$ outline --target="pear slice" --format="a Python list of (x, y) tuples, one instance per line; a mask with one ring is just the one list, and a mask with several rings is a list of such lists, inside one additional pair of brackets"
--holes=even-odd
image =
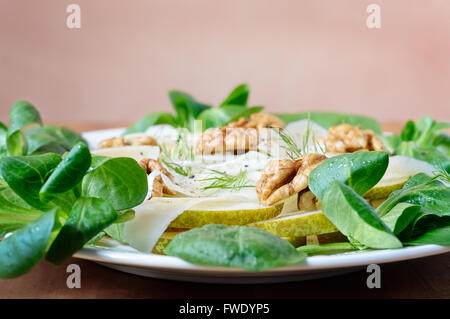
[(387, 198), (392, 192), (401, 188), (409, 179), (411, 177), (419, 173), (424, 173), (431, 176), (434, 175), (435, 168), (429, 163), (408, 157), (397, 155), (389, 158), (389, 164), (385, 173), (381, 180), (371, 189), (364, 195), (364, 198), (370, 201)]
[(201, 227), (208, 224), (239, 225), (244, 225), (274, 218), (280, 214), (282, 210), (283, 204), (267, 207), (255, 202), (232, 202), (224, 200), (223, 202), (217, 201), (212, 203), (210, 202), (203, 202), (185, 211), (169, 224), (168, 228), (190, 228)]
[[(189, 230), (190, 229), (186, 229), (182, 231), (168, 231), (164, 232), (158, 240), (156, 244), (152, 249), (152, 253), (156, 254), (160, 254), (164, 255), (164, 250), (165, 248), (175, 236), (185, 231)], [(295, 247), (297, 247), (302, 246), (306, 244), (306, 237), (283, 237), (283, 240), (284, 239), (290, 243)]]
[(298, 237), (330, 233), (338, 231), (336, 227), (326, 218), (322, 211), (316, 211), (312, 212), (296, 212), (283, 214), (273, 219), (258, 222), (247, 225), (250, 226), (257, 227), (273, 233), (281, 237)]
[[(181, 233), (191, 229), (182, 229), (184, 230), (171, 231), (167, 231), (163, 233), (152, 250), (152, 253), (164, 255), (164, 250), (165, 248), (175, 236)], [(337, 242), (343, 242), (348, 240), (341, 232), (336, 232), (330, 233), (317, 235), (307, 236), (310, 237), (316, 237), (317, 244), (321, 244)], [(307, 237), (303, 236), (299, 237), (281, 237), (290, 243), (295, 247), (303, 246), (307, 244)]]
[(406, 182), (407, 182), (408, 178), (406, 180), (390, 185), (380, 186), (376, 186), (371, 189), (366, 193), (365, 193), (363, 197), (367, 200), (370, 201), (376, 200), (383, 199), (387, 198), (391, 193), (397, 190), (402, 188)]
[(176, 235), (182, 232), (183, 231), (165, 231), (160, 237), (155, 245), (152, 250), (152, 253), (157, 254), (163, 254), (164, 256), (164, 252), (163, 252), (165, 248)]

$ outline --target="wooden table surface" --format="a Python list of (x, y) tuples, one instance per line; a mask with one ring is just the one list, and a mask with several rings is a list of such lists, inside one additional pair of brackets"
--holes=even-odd
[[(368, 273), (364, 270), (334, 277), (290, 283), (255, 285), (233, 285), (189, 283), (155, 279), (136, 276), (109, 269), (92, 262), (73, 258), (63, 265), (56, 267), (42, 261), (27, 274), (19, 278), (6, 280), (0, 280), (0, 298), (162, 298), (166, 299), (173, 298), (450, 298), (450, 254), (446, 254), (381, 265), (381, 288), (369, 289), (366, 284)], [(68, 274), (66, 270), (68, 264), (78, 264), (81, 269), (81, 288), (69, 289), (66, 284)], [(111, 125), (104, 125), (92, 123), (66, 125), (78, 130), (87, 130), (111, 127)], [(400, 125), (392, 123), (383, 126), (386, 130), (395, 131), (400, 130)]]

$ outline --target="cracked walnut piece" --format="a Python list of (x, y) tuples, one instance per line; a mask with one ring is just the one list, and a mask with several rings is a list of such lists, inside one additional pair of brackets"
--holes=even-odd
[(223, 127), (221, 128), (211, 128), (206, 130), (201, 136), (197, 145), (197, 153), (202, 154), (215, 154), (227, 152), (232, 152), (236, 154), (240, 154), (245, 153), (251, 150), (257, 150), (258, 140), (259, 142), (257, 129), (240, 127), (230, 128)]
[[(162, 165), (159, 161), (152, 159), (146, 158), (139, 161), (139, 165), (146, 170), (147, 174), (149, 174), (155, 170), (158, 170), (172, 180), (172, 175)], [(164, 184), (161, 176), (159, 175), (155, 177), (153, 182), (152, 197), (163, 197), (163, 194), (174, 195), (177, 193), (170, 189)]]
[(348, 124), (343, 124), (335, 126), (329, 128), (327, 137), (324, 140), (328, 152), (343, 153), (349, 153), (362, 150), (371, 151), (383, 151), (384, 149), (382, 142), (377, 138), (372, 130), (363, 130), (358, 126), (352, 126)]
[(270, 206), (296, 193), (300, 192), (308, 187), (308, 178), (313, 169), (328, 158), (321, 154), (311, 153), (305, 155), (294, 161), (287, 159), (270, 161), (263, 171), (261, 177), (256, 184), (256, 192), (259, 200), (263, 205)]
[(285, 128), (285, 123), (281, 119), (274, 115), (267, 113), (259, 112), (251, 115), (249, 121), (244, 117), (242, 117), (238, 120), (234, 122), (231, 122), (225, 126), (231, 128), (237, 127), (248, 128), (253, 128), (258, 129), (272, 127), (281, 129)]
[(156, 146), (157, 144), (156, 140), (150, 136), (143, 134), (131, 134), (128, 136), (116, 137), (104, 140), (99, 143), (98, 148), (100, 149), (105, 148), (120, 147), (129, 146), (152, 145)]
[(260, 112), (252, 114), (249, 120), (243, 117), (234, 122), (231, 122), (224, 127), (207, 129), (200, 137), (197, 147), (197, 153), (202, 154), (214, 154), (228, 152), (232, 152), (236, 154), (241, 154), (253, 150), (257, 150), (259, 139), (258, 130), (262, 128), (273, 127), (282, 129), (286, 126), (283, 121), (274, 115)]

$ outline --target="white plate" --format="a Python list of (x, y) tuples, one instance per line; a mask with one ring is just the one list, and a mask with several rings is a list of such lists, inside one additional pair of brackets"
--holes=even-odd
[[(407, 260), (450, 252), (450, 247), (435, 245), (427, 245), (397, 249), (357, 251), (331, 255), (324, 255), (308, 257), (306, 261), (297, 265), (255, 272), (251, 272), (235, 268), (200, 266), (189, 263), (174, 257), (142, 253), (128, 246), (119, 244), (111, 240), (105, 240), (103, 245), (85, 247), (74, 256), (78, 258), (94, 261), (105, 266), (122, 271), (143, 276), (166, 279), (196, 282), (215, 283), (269, 283), (294, 281), (326, 277), (350, 272), (361, 269), (370, 264), (379, 264)], [(91, 147), (95, 147), (100, 140), (120, 135), (123, 129), (106, 130), (87, 132), (83, 134)]]

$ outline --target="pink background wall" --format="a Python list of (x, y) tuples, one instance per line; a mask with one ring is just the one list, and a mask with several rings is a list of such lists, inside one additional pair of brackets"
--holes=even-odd
[[(402, 121), (428, 114), (443, 120), (450, 121), (450, 0), (347, 1), (231, 0), (224, 1), (204, 0), (70, 0), (42, 0), (38, 1), (0, 0), (0, 120), (7, 121), (9, 108), (16, 99), (27, 99), (39, 108), (47, 122), (86, 122), (125, 123), (134, 121), (149, 111), (170, 108), (167, 91), (171, 88), (183, 89), (206, 102), (218, 103), (232, 87), (242, 82), (248, 82), (252, 87), (250, 104), (264, 104), (269, 111), (294, 112), (314, 109), (364, 113), (384, 121)], [(77, 2), (81, 7), (82, 28), (77, 31), (66, 28), (66, 6)], [(381, 4), (382, 29), (368, 29), (366, 25), (366, 8), (371, 3)]]

